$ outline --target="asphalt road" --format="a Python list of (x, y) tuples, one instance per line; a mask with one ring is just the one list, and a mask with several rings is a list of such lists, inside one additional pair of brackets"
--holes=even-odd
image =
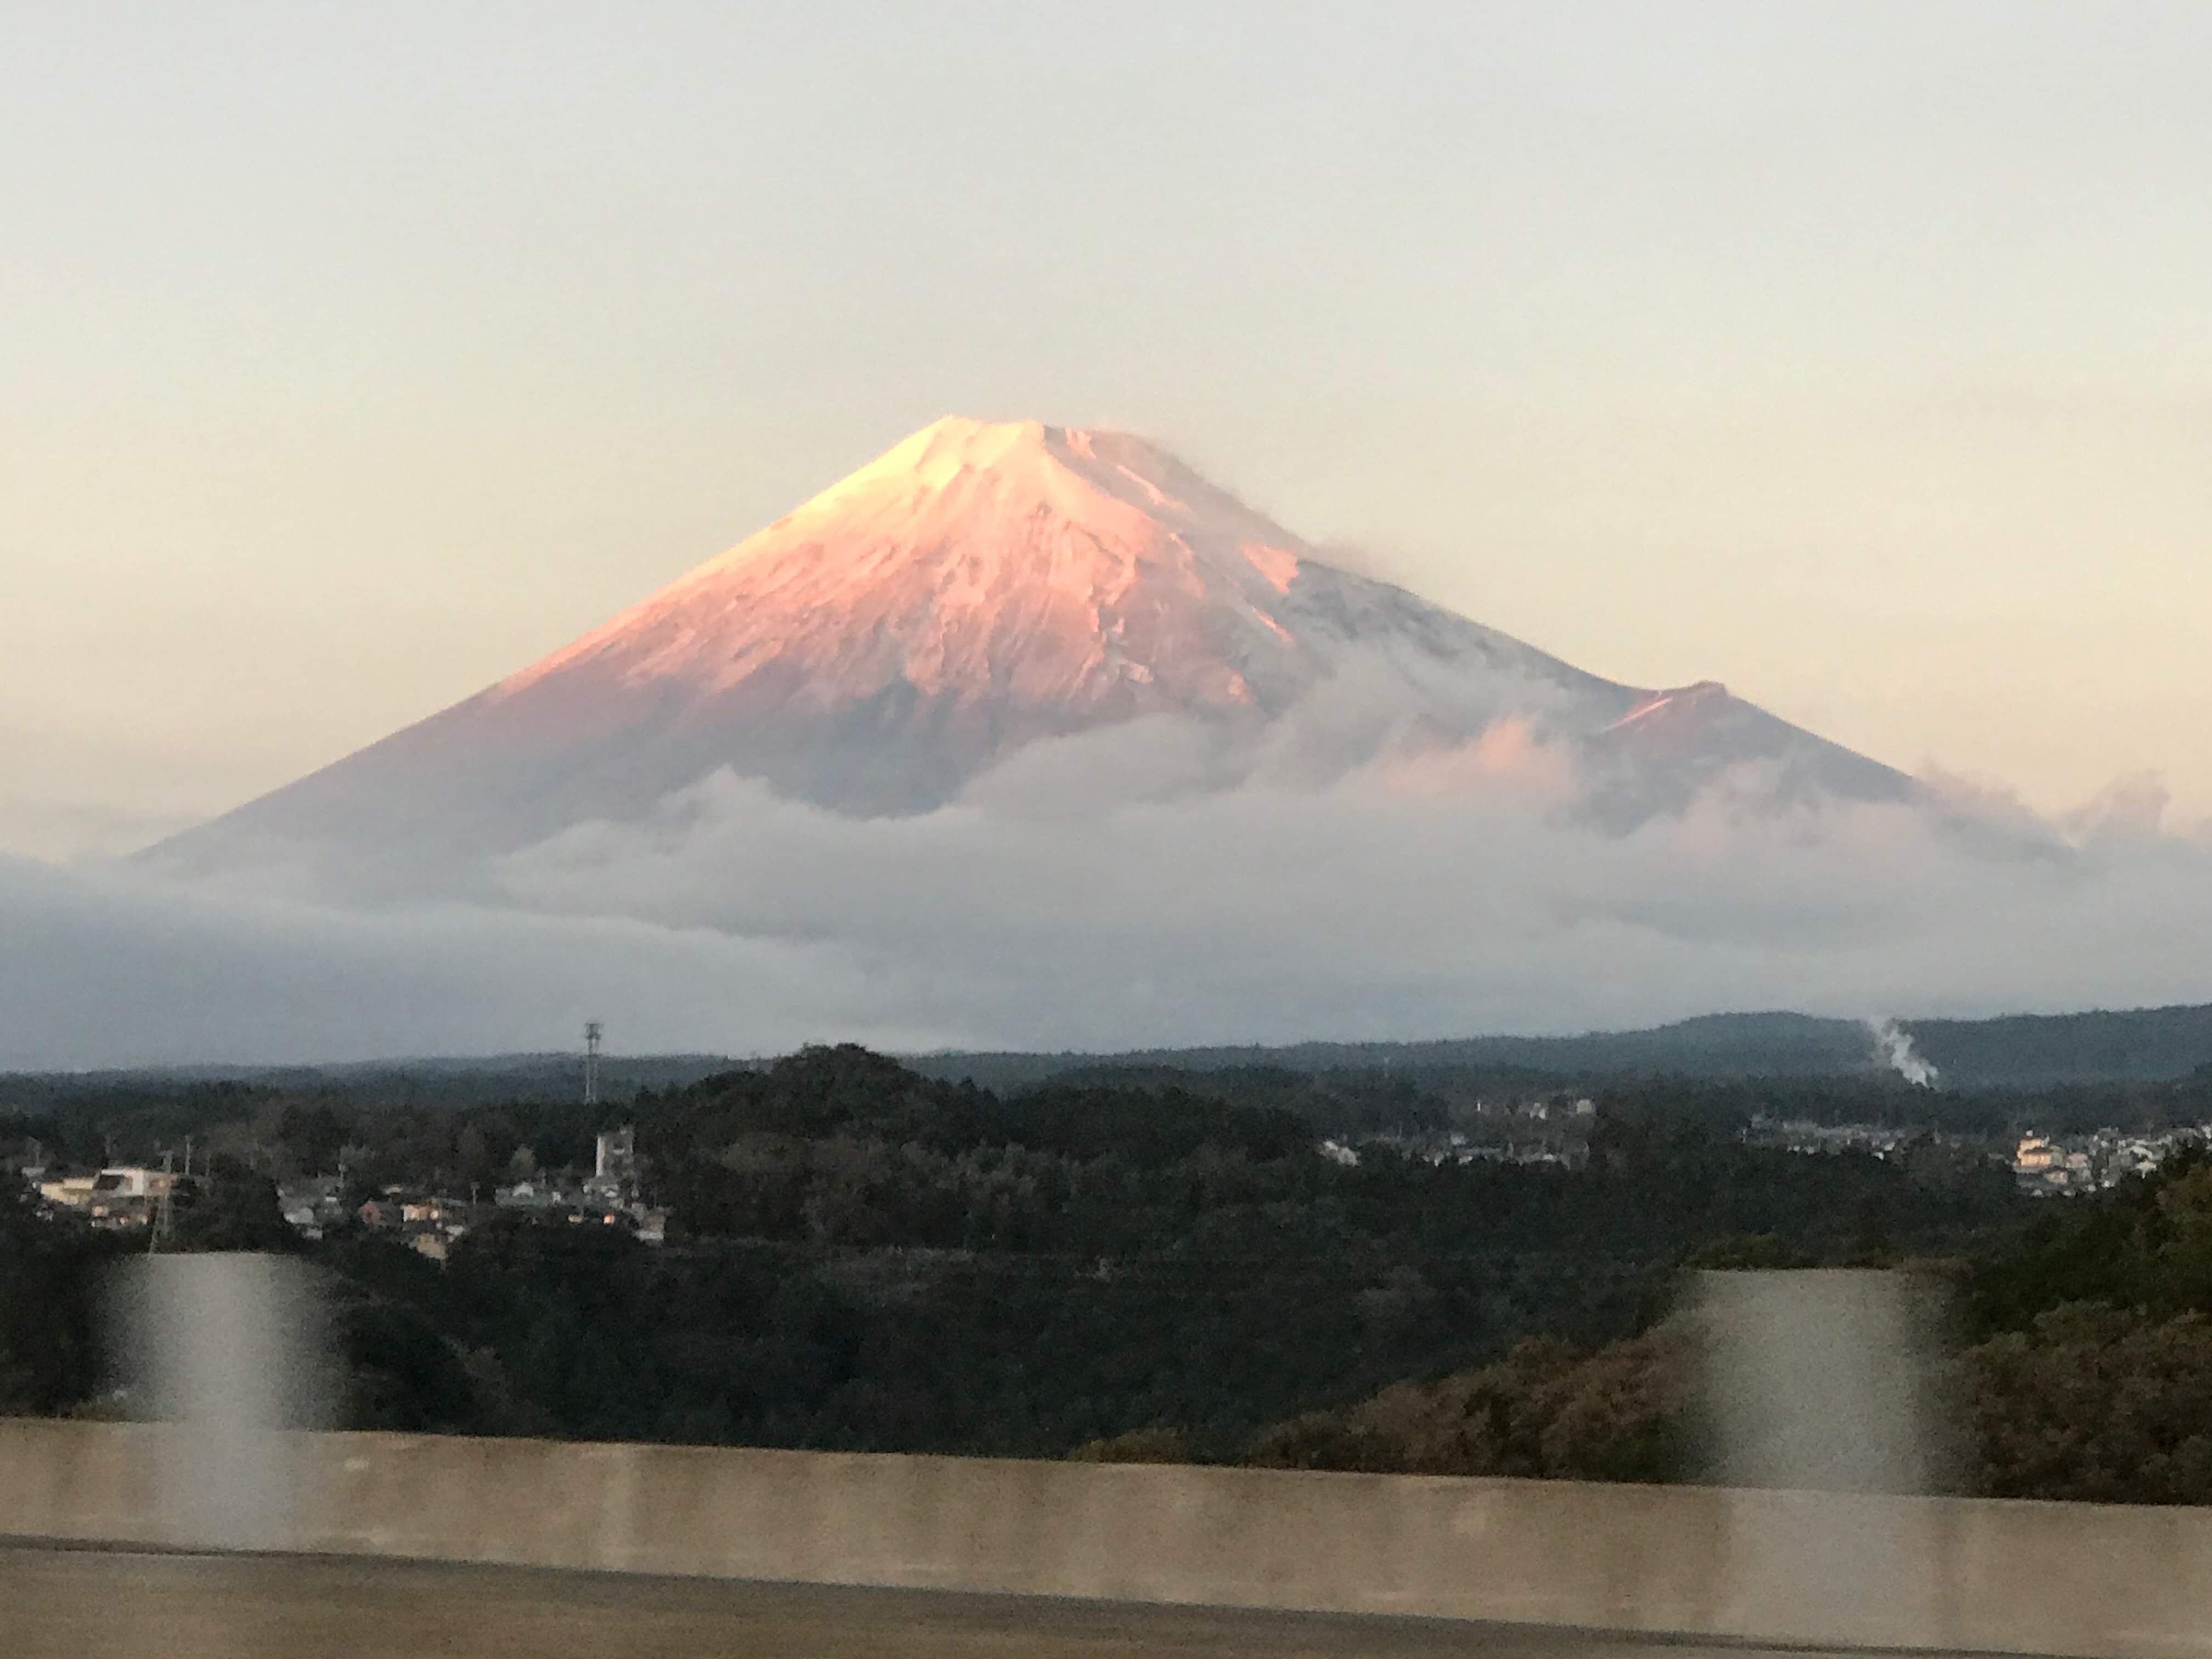
[(1132, 1656), (1273, 1659), (1484, 1654), (1494, 1659), (1696, 1659), (1706, 1653), (1751, 1659), (1760, 1650), (1611, 1638), (1518, 1626), (1068, 1601), (945, 1593), (836, 1588), (318, 1557), (213, 1557), (100, 1550), (0, 1547), (0, 1655), (15, 1659), (691, 1659), (702, 1656), (760, 1656), (780, 1659), (1127, 1659)]

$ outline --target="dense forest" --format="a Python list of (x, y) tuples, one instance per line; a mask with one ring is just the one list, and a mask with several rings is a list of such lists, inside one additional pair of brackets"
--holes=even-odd
[[(822, 1049), (635, 1093), (618, 1109), (520, 1097), (491, 1103), (331, 1083), (116, 1081), (29, 1101), (0, 1121), (0, 1157), (94, 1163), (195, 1141), (213, 1179), (177, 1224), (176, 1247), (298, 1249), (326, 1270), (351, 1380), (347, 1418), (360, 1426), (728, 1443), (1661, 1478), (1696, 1474), (1680, 1425), (1680, 1336), (1668, 1313), (1686, 1267), (1910, 1263), (1954, 1279), (1970, 1321), (1957, 1361), (1977, 1378), (1972, 1486), (1994, 1492), (2197, 1500), (2212, 1495), (2212, 1443), (2191, 1439), (2212, 1385), (2212, 1169), (2185, 1163), (2106, 1196), (2030, 1203), (2002, 1168), (1959, 1140), (1929, 1134), (1893, 1154), (1801, 1154), (1746, 1146), (1738, 1133), (1751, 1115), (1871, 1119), (1935, 1107), (1990, 1122), (2053, 1109), (2179, 1114), (2203, 1085), (2106, 1086), (2090, 1097), (1935, 1096), (1881, 1079), (1719, 1083), (1644, 1078), (1601, 1087), (1572, 1157), (1533, 1164), (1438, 1155), (1437, 1134), (1484, 1128), (1463, 1078), (1437, 1085), (1388, 1071), (1085, 1072), (1006, 1094), (932, 1076), (855, 1048)], [(276, 1215), (276, 1182), (345, 1167), (349, 1202), (386, 1190), (486, 1188), (520, 1170), (588, 1166), (594, 1131), (634, 1121), (645, 1179), (670, 1218), (666, 1243), (514, 1213), (486, 1214), (439, 1264), (361, 1226), (303, 1242)], [(101, 1375), (93, 1310), (102, 1267), (129, 1243), (40, 1213), (14, 1181), (0, 1203), (0, 1411), (128, 1412)]]
[[(1983, 1495), (2134, 1503), (2212, 1503), (2212, 1163), (2192, 1152), (2112, 1191), (2045, 1205), (2022, 1236), (1965, 1258), (1904, 1264), (1950, 1280), (1961, 1315), (1957, 1342), (1942, 1363), (1942, 1389), (1959, 1419), (1949, 1425), (1954, 1487)], [(1432, 1380), (1404, 1380), (1347, 1407), (1304, 1413), (1261, 1434), (1247, 1450), (1249, 1461), (1280, 1467), (1663, 1480), (1693, 1478), (1699, 1467), (1686, 1320), (1674, 1317), (1595, 1350), (1538, 1339), (1521, 1342), (1502, 1361)], [(1707, 1252), (1711, 1266), (1809, 1264), (1771, 1239)], [(1179, 1437), (1153, 1433), (1090, 1449), (1089, 1455), (1140, 1457), (1184, 1455)]]

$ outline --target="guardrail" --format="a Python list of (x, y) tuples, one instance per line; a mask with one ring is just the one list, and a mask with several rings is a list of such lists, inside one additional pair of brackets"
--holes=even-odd
[(2212, 1511), (2077, 1504), (1526, 1480), (1323, 1474), (347, 1433), (275, 1435), (266, 1462), (279, 1486), (258, 1534), (241, 1540), (235, 1515), (212, 1517), (164, 1473), (205, 1458), (185, 1427), (0, 1419), (0, 1534), (26, 1539), (190, 1547), (240, 1544), (289, 1552), (1279, 1609), (1419, 1615), (1802, 1644), (2081, 1656), (2212, 1656)]

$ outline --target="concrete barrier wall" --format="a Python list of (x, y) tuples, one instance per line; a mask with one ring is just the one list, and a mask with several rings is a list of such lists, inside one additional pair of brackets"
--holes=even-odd
[[(266, 1540), (270, 1547), (308, 1552), (775, 1580), (1498, 1620), (1802, 1644), (2090, 1656), (2212, 1656), (2212, 1511), (1493, 1480), (1313, 1474), (356, 1434), (285, 1436), (294, 1502)], [(201, 1545), (189, 1507), (162, 1503), (162, 1468), (180, 1467), (175, 1428), (0, 1419), (0, 1535), (88, 1541)]]

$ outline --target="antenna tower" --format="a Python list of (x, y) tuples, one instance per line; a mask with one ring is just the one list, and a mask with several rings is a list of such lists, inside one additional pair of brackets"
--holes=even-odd
[[(162, 1246), (171, 1241), (173, 1230), (173, 1212), (172, 1194), (173, 1181), (165, 1182), (155, 1200), (154, 1212), (149, 1221), (149, 1255), (157, 1253)], [(166, 1152), (162, 1155), (162, 1172), (167, 1176), (173, 1171), (173, 1153)]]
[(588, 1021), (585, 1026), (586, 1053), (584, 1079), (584, 1104), (590, 1106), (599, 1104), (599, 1067), (603, 1028), (600, 1021)]

